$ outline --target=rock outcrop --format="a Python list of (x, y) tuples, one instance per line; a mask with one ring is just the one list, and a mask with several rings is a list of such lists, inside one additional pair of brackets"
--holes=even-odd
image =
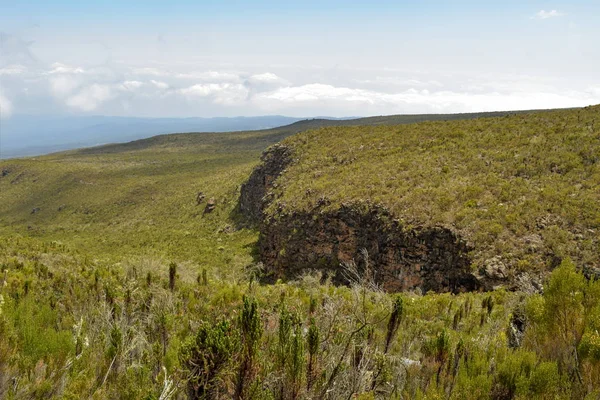
[(492, 289), (498, 282), (506, 279), (506, 272), (500, 260), (495, 260), (482, 271), (472, 271), (471, 246), (452, 230), (446, 227), (425, 227), (407, 228), (383, 207), (365, 204), (347, 204), (334, 211), (322, 211), (328, 202), (318, 202), (313, 212), (294, 212), (268, 216), (264, 214), (265, 208), (273, 198), (272, 190), (278, 178), (292, 161), (292, 149), (282, 145), (274, 145), (262, 155), (262, 164), (255, 168), (248, 181), (242, 186), (239, 207), (246, 219), (260, 225), (260, 236), (258, 244), (258, 257), (265, 267), (265, 272), (270, 279), (294, 278), (308, 271), (318, 270), (330, 275), (336, 283), (344, 284), (350, 281), (347, 265), (355, 265), (356, 273), (364, 273), (368, 264), (372, 279), (386, 290), (391, 292), (413, 290), (444, 292), (456, 292)]
[(213, 199), (212, 197), (208, 200), (203, 213), (206, 214), (211, 213), (215, 210), (216, 206), (216, 202), (214, 198)]
[(292, 161), (291, 149), (286, 146), (279, 144), (272, 146), (264, 152), (261, 158), (262, 163), (256, 167), (246, 183), (242, 185), (239, 203), (241, 213), (249, 220), (254, 223), (259, 223), (263, 217), (263, 211), (269, 200), (267, 195), (275, 181)]
[[(258, 245), (260, 257), (266, 268), (267, 273), (273, 278), (293, 278), (307, 271), (317, 270), (330, 274), (336, 283), (348, 283), (353, 273), (363, 274), (368, 268), (373, 280), (387, 291), (395, 292), (420, 289), (421, 291), (452, 292), (472, 291), (482, 289), (482, 284), (471, 270), (471, 262), (468, 254), (471, 249), (468, 244), (449, 229), (441, 227), (406, 229), (385, 210), (378, 207), (365, 208), (348, 205), (332, 212), (297, 213), (267, 219), (262, 226)], [(344, 266), (356, 265), (355, 272)]]

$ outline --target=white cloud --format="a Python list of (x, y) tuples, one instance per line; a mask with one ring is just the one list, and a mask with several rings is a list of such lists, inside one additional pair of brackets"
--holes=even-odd
[(140, 68), (132, 68), (132, 73), (136, 75), (142, 75), (161, 76), (167, 75), (169, 74), (164, 71), (160, 70), (156, 68), (147, 67), (144, 67)]
[(25, 66), (17, 64), (13, 64), (0, 69), (0, 75), (18, 75), (23, 73), (27, 71), (27, 69)]
[(198, 97), (203, 98), (209, 97), (212, 98), (215, 103), (227, 105), (240, 103), (247, 99), (249, 92), (248, 88), (241, 84), (225, 83), (211, 83), (207, 84), (197, 84), (186, 88), (180, 89), (176, 92), (190, 98)]
[[(67, 109), (86, 112), (95, 110), (114, 115), (201, 116), (232, 115), (253, 115), (275, 113), (296, 116), (323, 115), (339, 116), (396, 114), (400, 113), (461, 112), (582, 106), (600, 102), (600, 87), (596, 78), (573, 80), (564, 78), (492, 73), (480, 74), (441, 72), (425, 70), (395, 70), (388, 68), (362, 70), (353, 68), (319, 69), (307, 71), (301, 68), (251, 65), (247, 70), (233, 71), (231, 65), (223, 65), (221, 70), (214, 64), (202, 70), (198, 69), (201, 64), (168, 66), (160, 64), (137, 68), (123, 64), (106, 64), (82, 67), (58, 63), (43, 67), (14, 62), (0, 69), (5, 91), (11, 94), (10, 103), (6, 98), (2, 99), (3, 112), (7, 116), (15, 107), (21, 112), (30, 112), (50, 106), (58, 113)], [(288, 81), (278, 74), (294, 77), (294, 81)], [(56, 102), (48, 104), (48, 95), (53, 96)]]
[(126, 80), (128, 81), (124, 81), (120, 86), (120, 89), (127, 91), (134, 91), (140, 88), (144, 85), (144, 83), (139, 81), (133, 80)]
[(600, 102), (600, 94), (575, 92), (570, 93), (530, 92), (499, 93), (493, 92), (476, 94), (467, 92), (440, 91), (434, 92), (412, 89), (390, 94), (371, 90), (357, 89), (321, 84), (309, 84), (301, 86), (283, 88), (270, 92), (258, 94), (253, 100), (255, 104), (267, 111), (291, 110), (298, 107), (322, 108), (337, 115), (343, 112), (347, 115), (359, 111), (370, 113), (375, 110), (380, 114), (414, 112), (412, 111), (449, 113), (462, 112), (511, 110), (542, 108), (556, 108), (582, 106)]
[(11, 102), (1, 93), (0, 94), (0, 118), (3, 119), (9, 118), (12, 115), (13, 111), (13, 107)]
[(166, 83), (161, 81), (151, 80), (150, 82), (157, 88), (163, 90), (170, 88), (168, 87), (170, 86)]
[(250, 76), (249, 81), (253, 82), (274, 83), (284, 81), (280, 77), (273, 73), (268, 72), (260, 74), (257, 74)]
[(51, 74), (81, 74), (86, 73), (84, 69), (80, 67), (73, 67), (65, 64), (59, 63), (58, 62), (51, 65), (52, 69), (46, 73)]
[(291, 83), (275, 74), (270, 72), (264, 72), (266, 73), (255, 74), (248, 77), (245, 82), (246, 85), (250, 90), (251, 95), (258, 93), (270, 91), (283, 87), (287, 87), (291, 85)]
[(26, 40), (19, 36), (6, 32), (0, 31), (1, 52), (0, 63), (4, 65), (18, 64), (21, 65), (34, 66), (40, 62), (31, 50), (31, 47), (34, 42), (30, 40)]
[(386, 77), (378, 76), (372, 79), (355, 80), (355, 82), (368, 85), (389, 86), (420, 87), (443, 87), (444, 85), (440, 82), (436, 80), (430, 80), (424, 81), (417, 79), (408, 79), (396, 77)]
[(588, 88), (586, 91), (592, 95), (598, 98), (600, 98), (600, 85), (596, 85)]
[(192, 80), (196, 81), (220, 83), (221, 82), (229, 82), (233, 83), (241, 81), (239, 74), (226, 71), (216, 71), (212, 70), (204, 71), (177, 72), (151, 67), (138, 67), (131, 69), (131, 73), (137, 76), (150, 76), (175, 79)]
[(547, 11), (543, 10), (541, 10), (532, 17), (532, 19), (546, 19), (564, 16), (565, 14), (556, 10)]
[(84, 88), (75, 95), (71, 96), (66, 100), (66, 104), (70, 107), (85, 111), (91, 111), (97, 108), (101, 104), (114, 97), (114, 95), (109, 85), (93, 84)]
[(177, 78), (198, 80), (206, 82), (230, 82), (234, 83), (240, 81), (240, 76), (235, 73), (223, 71), (222, 72), (216, 71), (205, 71), (201, 72), (181, 73), (173, 74)]
[(225, 85), (219, 84), (197, 84), (192, 86), (178, 90), (178, 92), (184, 95), (191, 96), (198, 96), (203, 97), (208, 96), (217, 92), (225, 88)]
[(273, 92), (257, 95), (257, 99), (275, 100), (284, 103), (302, 102), (337, 99), (352, 101), (359, 101), (364, 100), (371, 103), (377, 93), (359, 89), (340, 88), (324, 84), (308, 84), (303, 86), (282, 88)]

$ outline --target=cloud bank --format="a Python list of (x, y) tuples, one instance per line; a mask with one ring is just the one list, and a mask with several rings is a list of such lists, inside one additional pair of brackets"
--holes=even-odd
[(184, 117), (189, 116), (218, 116), (283, 114), (297, 117), (323, 115), (339, 117), (404, 113), (443, 113), (571, 107), (600, 103), (600, 83), (579, 87), (553, 79), (525, 76), (438, 74), (419, 71), (399, 71), (386, 69), (363, 71), (350, 68), (331, 70), (315, 68), (308, 77), (292, 68), (273, 67), (268, 70), (252, 67), (245, 70), (227, 68), (187, 66), (183, 67), (106, 65), (96, 67), (72, 65), (56, 62), (47, 66), (15, 64), (5, 65), (0, 69), (4, 91), (0, 96), (3, 119), (14, 113), (54, 113)]

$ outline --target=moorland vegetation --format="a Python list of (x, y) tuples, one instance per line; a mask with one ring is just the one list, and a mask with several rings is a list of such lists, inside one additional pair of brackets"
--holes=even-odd
[[(598, 229), (598, 128), (594, 126), (598, 107), (462, 121), (432, 122), (399, 126), (326, 128), (309, 131), (283, 141), (295, 148), (295, 163), (282, 175), (275, 200), (291, 209), (313, 210), (314, 201), (325, 196), (332, 207), (350, 198), (384, 204), (408, 223), (451, 224), (484, 248), (513, 255), (519, 268), (548, 270), (542, 292), (530, 294), (499, 289), (491, 292), (449, 293), (386, 293), (366, 274), (355, 274), (350, 286), (338, 286), (317, 272), (272, 284), (261, 283), (262, 266), (254, 260), (258, 228), (245, 224), (236, 210), (240, 187), (257, 164), (263, 148), (307, 127), (224, 134), (181, 134), (27, 159), (0, 162), (0, 398), (241, 399), (431, 399), (598, 398), (600, 391), (600, 283), (583, 275), (584, 266), (597, 265), (597, 237), (587, 231)], [(550, 237), (543, 236), (544, 244), (561, 258), (551, 266), (543, 259), (520, 257), (520, 241), (541, 215), (551, 216)], [(353, 271), (352, 262), (339, 267)]]

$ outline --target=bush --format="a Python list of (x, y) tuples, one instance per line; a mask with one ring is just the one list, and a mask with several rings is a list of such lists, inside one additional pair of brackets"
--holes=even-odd
[(239, 340), (236, 331), (228, 321), (223, 321), (215, 325), (204, 323), (200, 326), (195, 337), (189, 339), (182, 347), (180, 354), (181, 364), (187, 373), (187, 392), (190, 399), (215, 398), (219, 391), (219, 376), (229, 367), (233, 357), (239, 346)]

